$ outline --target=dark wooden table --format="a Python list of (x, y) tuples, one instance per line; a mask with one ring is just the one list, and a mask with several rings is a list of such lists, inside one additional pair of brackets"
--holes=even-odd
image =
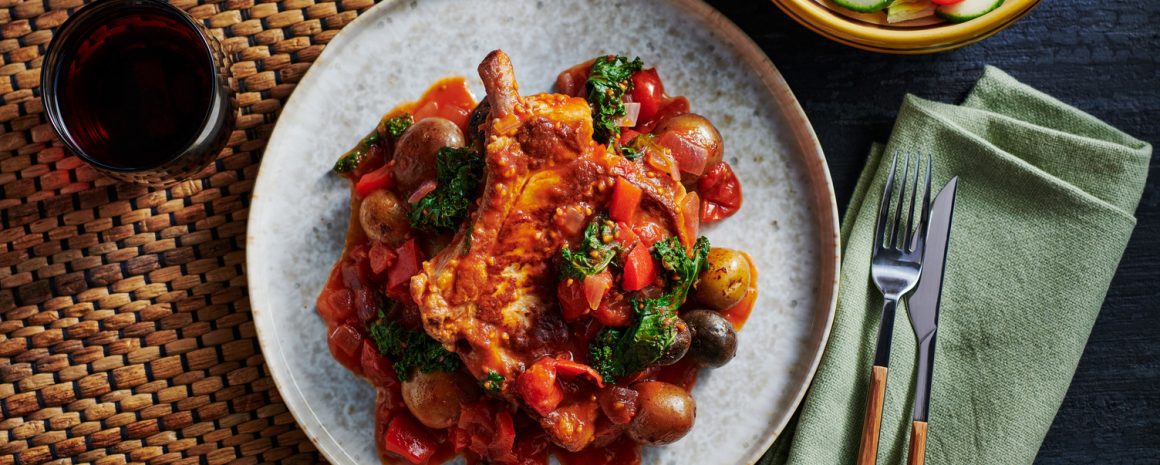
[[(845, 209), (871, 143), (887, 139), (903, 95), (908, 92), (927, 98), (950, 102), (960, 101), (988, 63), (999, 67), (1022, 81), (1090, 113), (1156, 146), (1160, 139), (1160, 0), (1055, 0), (1044, 2), (1021, 21), (983, 42), (951, 52), (918, 56), (893, 56), (872, 53), (833, 43), (792, 21), (767, 0), (709, 1), (748, 33), (772, 59), (790, 85), (812, 123), (827, 156), (841, 211)], [(1137, 212), (1138, 223), (1062, 407), (1041, 448), (1036, 464), (1160, 464), (1160, 266), (1160, 182), (1156, 178), (1159, 157), (1153, 157), (1146, 191)]]

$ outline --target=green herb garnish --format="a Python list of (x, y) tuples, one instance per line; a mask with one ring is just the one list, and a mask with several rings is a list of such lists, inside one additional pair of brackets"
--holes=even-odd
[(699, 275), (707, 266), (707, 256), (710, 248), (709, 241), (704, 237), (699, 238), (693, 246), (692, 255), (687, 254), (685, 248), (676, 237), (669, 237), (668, 239), (655, 243), (652, 252), (653, 256), (661, 263), (661, 268), (668, 274), (668, 281), (673, 285), (667, 296), (671, 300), (670, 305), (674, 308), (679, 307), (686, 299), (689, 291)]
[(391, 359), (397, 376), (402, 381), (409, 380), (413, 369), (417, 369), (421, 372), (428, 373), (435, 371), (453, 372), (459, 368), (461, 362), (457, 356), (446, 349), (422, 330), (411, 330), (403, 327), (394, 321), (387, 319), (381, 310), (378, 320), (369, 325), (369, 334), (381, 354)]
[(336, 162), (332, 170), (338, 173), (346, 173), (354, 170), (369, 154), (372, 147), (379, 144), (382, 139), (384, 133), (391, 136), (392, 140), (398, 139), (413, 122), (413, 118), (408, 112), (401, 115), (390, 118), (382, 122), (380, 127), (362, 139), (357, 146), (344, 154)]
[(382, 125), (386, 133), (390, 134), (392, 138), (398, 139), (414, 122), (413, 117), (410, 113), (405, 113), (385, 120)]
[(346, 173), (354, 170), (366, 157), (370, 152), (371, 148), (379, 142), (380, 138), (380, 133), (376, 130), (362, 139), (356, 147), (348, 151), (338, 159), (332, 169), (337, 173)]
[(589, 361), (605, 380), (613, 380), (639, 371), (652, 365), (664, 355), (677, 339), (677, 315), (675, 306), (670, 308), (668, 299), (663, 297), (654, 299), (637, 299), (633, 301), (634, 323), (627, 328), (603, 328), (590, 345)]
[(624, 94), (632, 90), (631, 77), (633, 73), (642, 69), (643, 64), (639, 57), (630, 61), (625, 57), (612, 55), (597, 58), (591, 67), (586, 84), (588, 102), (592, 108), (595, 139), (609, 145), (620, 135), (620, 122), (627, 114), (623, 99)]
[(505, 378), (494, 370), (489, 370), (487, 376), (482, 380), (481, 385), (484, 390), (490, 393), (498, 393), (501, 391)]
[(466, 148), (443, 147), (436, 154), (437, 178), (437, 187), (413, 205), (410, 215), (410, 223), (413, 228), (429, 231), (450, 231), (456, 229), (467, 216), (470, 204), (478, 194), (483, 181), (484, 171), (484, 158)]
[(657, 298), (637, 298), (632, 301), (634, 312), (634, 323), (627, 328), (604, 328), (592, 341), (589, 348), (589, 362), (606, 380), (612, 380), (637, 372), (654, 364), (664, 355), (677, 339), (677, 309), (683, 304), (692, 285), (707, 265), (709, 242), (703, 236), (696, 241), (692, 255), (687, 254), (677, 238), (671, 237), (654, 245), (653, 256), (660, 261), (671, 285), (667, 293)]
[(606, 269), (620, 250), (621, 246), (615, 239), (617, 235), (617, 225), (603, 214), (595, 217), (585, 228), (580, 246), (575, 250), (565, 247), (561, 249), (561, 259), (560, 274), (561, 278), (567, 278), (582, 279), (590, 275), (598, 274)]
[(620, 154), (625, 158), (629, 160), (636, 160), (644, 156), (648, 147), (651, 143), (653, 138), (652, 134), (645, 134), (634, 137), (627, 145), (620, 147)]

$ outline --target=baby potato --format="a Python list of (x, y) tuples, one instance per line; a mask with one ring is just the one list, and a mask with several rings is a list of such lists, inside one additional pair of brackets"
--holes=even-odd
[(363, 199), (359, 208), (359, 220), (364, 232), (370, 240), (380, 242), (392, 246), (398, 246), (406, 239), (410, 231), (410, 225), (406, 208), (395, 194), (387, 190), (376, 190)]
[[(703, 166), (704, 170), (723, 160), (723, 143), (721, 135), (715, 126), (707, 119), (699, 114), (688, 113), (668, 118), (660, 122), (653, 131), (656, 140), (661, 144), (676, 152), (682, 150), (685, 145), (697, 146), (702, 150), (706, 158)], [(704, 173), (682, 173), (681, 181), (687, 185), (694, 183)], [(674, 136), (684, 143), (677, 143), (673, 140)], [(678, 160), (682, 159), (674, 153)]]
[(439, 149), (445, 147), (463, 147), (465, 138), (459, 127), (449, 120), (443, 118), (429, 117), (416, 122), (401, 135), (395, 146), (393, 174), (402, 192), (410, 193), (426, 180), (434, 180), (437, 174), (436, 155)]
[(735, 305), (743, 299), (749, 290), (751, 282), (750, 269), (747, 259), (737, 250), (716, 247), (711, 249), (708, 255), (708, 265), (696, 284), (694, 297), (700, 302), (716, 310), (723, 310)]
[(731, 323), (718, 313), (712, 310), (698, 309), (685, 312), (683, 316), (692, 334), (690, 347), (687, 355), (691, 360), (704, 367), (716, 368), (724, 365), (735, 357), (737, 346), (736, 333)]
[(678, 440), (690, 431), (694, 423), (696, 406), (692, 397), (682, 387), (659, 381), (641, 381), (631, 387), (638, 392), (638, 410), (627, 431), (630, 437), (637, 442), (646, 445), (660, 445), (669, 444)]
[(439, 371), (424, 373), (416, 370), (408, 381), (403, 382), (401, 390), (404, 402), (414, 417), (429, 428), (440, 429), (449, 427), (457, 423), (459, 417), (461, 404), (476, 400), (479, 396), (479, 389), (468, 376), (460, 372), (451, 373)]

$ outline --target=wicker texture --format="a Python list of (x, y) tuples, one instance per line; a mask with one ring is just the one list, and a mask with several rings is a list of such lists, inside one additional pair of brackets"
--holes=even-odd
[(38, 89), (42, 57), (55, 29), (84, 2), (76, 0), (47, 0), (18, 3), (0, 0), (0, 273), (0, 464), (141, 463), (318, 463), (322, 461), (281, 400), (266, 369), (256, 338), (248, 302), (244, 269), (244, 243), (249, 201), (261, 154), (282, 105), (304, 72), (338, 30), (372, 5), (372, 0), (330, 2), (294, 0), (266, 4), (235, 0), (203, 4), (186, 0), (176, 3), (212, 30), (233, 58), (232, 77), (241, 111), (228, 148), (200, 179), (160, 191), (111, 181), (64, 151), (44, 116)]

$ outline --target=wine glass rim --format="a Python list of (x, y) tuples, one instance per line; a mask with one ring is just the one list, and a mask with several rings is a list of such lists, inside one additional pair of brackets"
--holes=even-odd
[[(183, 10), (164, 1), (152, 0), (105, 0), (90, 4), (74, 13), (58, 28), (46, 50), (42, 70), (40, 87), (44, 104), (44, 110), (55, 133), (70, 151), (87, 162), (103, 170), (112, 172), (131, 173), (153, 170), (164, 166), (181, 158), (213, 129), (208, 126), (222, 92), (220, 82), (222, 75), (209, 33)], [(89, 22), (112, 8), (122, 8), (127, 6), (146, 8), (165, 13), (195, 32), (200, 40), (200, 47), (204, 54), (204, 59), (210, 70), (210, 78), (207, 84), (210, 88), (210, 98), (199, 125), (200, 130), (190, 135), (180, 150), (152, 163), (132, 166), (111, 165), (89, 154), (73, 138), (64, 119), (57, 92), (64, 73), (60, 72), (73, 56), (74, 42), (77, 46), (99, 22)]]

